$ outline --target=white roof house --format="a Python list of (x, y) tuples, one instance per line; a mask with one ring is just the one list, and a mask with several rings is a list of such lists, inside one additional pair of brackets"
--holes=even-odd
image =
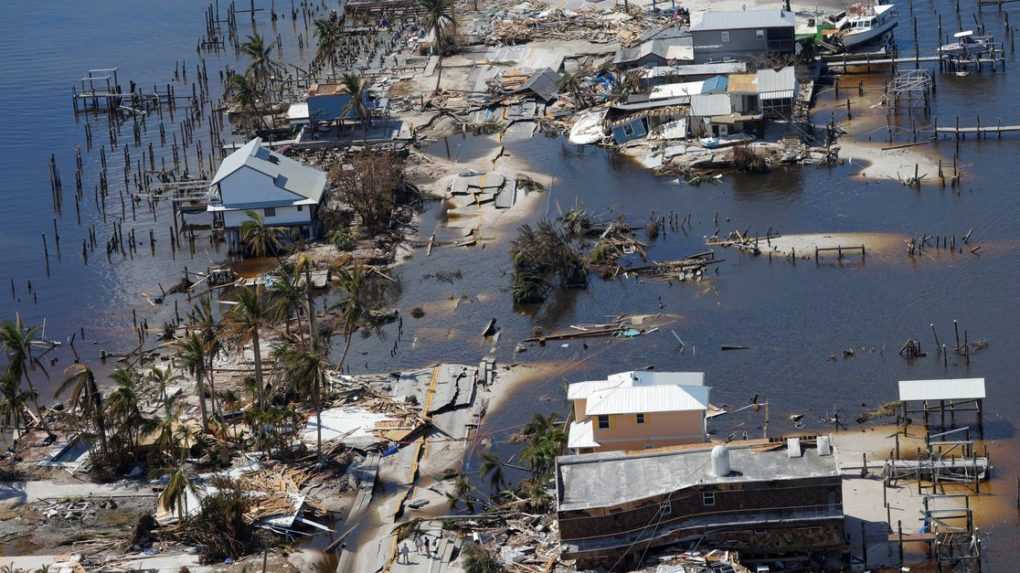
[(208, 212), (256, 209), (270, 207), (305, 206), (318, 205), (326, 188), (327, 176), (325, 172), (308, 166), (261, 146), (261, 138), (256, 137), (234, 152), (224, 158), (210, 184)]
[(598, 417), (625, 415), (648, 415), (668, 412), (672, 413), (689, 412), (697, 414), (703, 426), (704, 414), (709, 406), (710, 387), (704, 385), (704, 372), (669, 372), (629, 371), (611, 375), (605, 380), (579, 382), (568, 386), (568, 400), (575, 402), (575, 421), (571, 424), (568, 439), (568, 447), (575, 449), (600, 447), (595, 422)]

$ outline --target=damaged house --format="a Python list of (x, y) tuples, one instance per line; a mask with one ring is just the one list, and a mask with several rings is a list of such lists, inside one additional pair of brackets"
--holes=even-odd
[(774, 9), (762, 9), (758, 10), (726, 11), (709, 11), (704, 13), (700, 21), (693, 22), (690, 29), (693, 39), (694, 62), (698, 64), (710, 62), (717, 62), (731, 59), (746, 60), (776, 55), (791, 55), (795, 53), (795, 17), (792, 12)]
[(693, 61), (694, 57), (692, 38), (688, 35), (678, 36), (654, 37), (632, 47), (619, 49), (613, 59), (613, 66), (620, 70), (628, 70), (638, 68), (654, 66), (665, 66), (673, 64), (689, 63)]
[(557, 515), (563, 559), (578, 559), (578, 569), (612, 565), (622, 559), (639, 557), (649, 548), (687, 542), (705, 547), (739, 550), (742, 556), (778, 557), (788, 554), (826, 555), (840, 553), (844, 547), (844, 520), (840, 471), (827, 436), (818, 438), (818, 448), (802, 448), (798, 441), (786, 449), (762, 448), (749, 444), (708, 447), (681, 446), (633, 454), (617, 452), (564, 456), (557, 459), (556, 472)]

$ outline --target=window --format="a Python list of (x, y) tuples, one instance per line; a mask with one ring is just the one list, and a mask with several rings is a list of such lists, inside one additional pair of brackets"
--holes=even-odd
[(660, 508), (659, 511), (662, 516), (667, 516), (671, 515), (672, 511), (672, 507), (671, 502), (667, 501), (660, 504)]
[(641, 413), (637, 413), (639, 414), (636, 414), (636, 420), (637, 424), (644, 424), (645, 422), (645, 414)]
[(715, 506), (715, 492), (703, 492), (703, 506)]
[(756, 30), (755, 34), (757, 40), (764, 40), (765, 38), (765, 31), (761, 29), (757, 30)]
[(598, 429), (610, 429), (610, 419), (608, 415), (598, 415)]
[(276, 209), (271, 207), (269, 208), (265, 208), (264, 211), (264, 215), (267, 217), (272, 217), (276, 216)]
[(724, 43), (729, 43), (730, 41), (730, 35), (729, 31), (722, 31), (721, 34), (721, 42)]
[(297, 207), (297, 211), (300, 212), (304, 211), (303, 210), (303, 206), (302, 205), (298, 205)]
[(625, 124), (623, 127), (623, 131), (626, 136), (633, 136), (634, 134), (634, 130), (631, 124)]

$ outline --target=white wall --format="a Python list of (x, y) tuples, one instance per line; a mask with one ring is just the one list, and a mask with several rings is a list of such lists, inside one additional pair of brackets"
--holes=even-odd
[(225, 206), (231, 206), (237, 204), (265, 203), (283, 201), (292, 202), (304, 198), (300, 196), (280, 188), (275, 185), (272, 178), (247, 166), (243, 166), (220, 181), (221, 198)]
[[(261, 214), (262, 214), (265, 224), (270, 226), (279, 225), (310, 224), (312, 208), (309, 206), (302, 206), (300, 212), (296, 206), (291, 206), (287, 207), (277, 207), (275, 211), (275, 216), (267, 216), (264, 209), (252, 209)], [(224, 223), (226, 228), (239, 228), (244, 221), (248, 220), (248, 216), (246, 210), (241, 210), (237, 211), (228, 211), (224, 212)]]

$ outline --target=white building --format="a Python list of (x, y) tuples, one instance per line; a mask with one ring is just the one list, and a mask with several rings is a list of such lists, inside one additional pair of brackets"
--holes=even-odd
[(706, 441), (706, 412), (709, 407), (710, 387), (704, 385), (704, 374), (699, 372), (666, 372), (631, 371), (610, 375), (608, 379), (569, 384), (568, 399), (572, 402), (574, 419), (569, 428), (568, 447), (577, 453), (643, 449)]
[(228, 245), (232, 251), (240, 248), (240, 226), (249, 219), (248, 210), (261, 213), (266, 225), (276, 227), (298, 227), (305, 238), (310, 238), (316, 230), (316, 212), (323, 197), (327, 181), (326, 173), (262, 147), (260, 138), (254, 138), (223, 160), (210, 184), (207, 210), (213, 214), (215, 225), (225, 229)]

